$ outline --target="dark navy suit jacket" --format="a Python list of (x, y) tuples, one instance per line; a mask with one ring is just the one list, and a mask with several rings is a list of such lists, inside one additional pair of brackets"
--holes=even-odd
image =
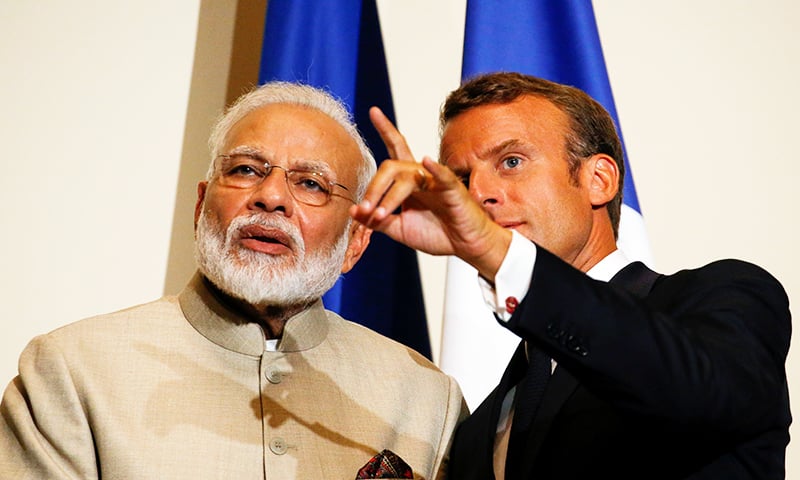
[[(524, 454), (519, 462), (506, 465), (506, 479), (562, 480), (595, 478), (624, 479), (784, 479), (784, 461), (791, 420), (784, 366), (792, 330), (787, 296), (778, 281), (758, 266), (728, 259), (668, 276), (655, 274), (639, 262), (627, 266), (608, 283), (594, 280), (539, 247), (529, 292), (505, 325), (524, 340), (548, 353), (559, 364), (548, 384), (536, 416), (525, 433)], [(514, 372), (528, 367), (521, 343), (499, 385), (458, 429), (451, 449), (448, 478), (455, 480), (493, 479), (493, 446), (503, 397), (516, 381)]]

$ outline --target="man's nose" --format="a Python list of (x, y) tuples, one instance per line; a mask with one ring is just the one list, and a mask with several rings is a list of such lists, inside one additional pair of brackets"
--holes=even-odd
[(483, 208), (488, 208), (501, 202), (503, 193), (498, 183), (496, 176), (491, 172), (484, 169), (475, 169), (470, 173), (469, 182), (469, 186), (468, 190), (474, 199), (480, 203)]
[(250, 208), (258, 209), (270, 212), (277, 211), (282, 211), (286, 216), (290, 216), (293, 212), (294, 200), (291, 194), (287, 180), (287, 172), (283, 169), (273, 165), (267, 172), (260, 184), (256, 186), (251, 196)]

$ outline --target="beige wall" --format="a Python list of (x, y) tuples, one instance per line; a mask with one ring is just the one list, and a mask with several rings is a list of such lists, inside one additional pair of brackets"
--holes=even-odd
[[(4, 157), (0, 185), (0, 266), (5, 315), (0, 322), (0, 384), (14, 376), (17, 355), (31, 337), (79, 318), (149, 300), (178, 288), (191, 270), (191, 214), (195, 184), (206, 165), (205, 141), (208, 125), (225, 102), (237, 1), (60, 2), (44, 0), (36, 2), (0, 1), (0, 128)], [(800, 298), (797, 213), (800, 167), (794, 156), (793, 134), (797, 126), (800, 38), (793, 27), (800, 22), (800, 7), (791, 0), (642, 2), (638, 0), (598, 0), (594, 1), (609, 72), (657, 267), (666, 273), (725, 257), (745, 258), (765, 266), (784, 282), (792, 300)], [(458, 85), (465, 0), (380, 0), (381, 12), (398, 119), (414, 150), (421, 155), (436, 152), (436, 112), (446, 92)], [(438, 335), (444, 272), (442, 259), (424, 257), (423, 278), (434, 340)], [(791, 444), (787, 478), (800, 478), (800, 468), (791, 452), (800, 450)], [(800, 379), (800, 364), (793, 353), (788, 365), (791, 382)]]
[(16, 357), (30, 337), (82, 317), (159, 297), (163, 291), (191, 77), (200, 2), (163, 2), (158, 0), (104, 2), (43, 0), (38, 2), (0, 1), (0, 134), (2, 138), (2, 173), (0, 177), (0, 271), (4, 272), (0, 283), (5, 314), (0, 322), (0, 377), (5, 384), (16, 370)]

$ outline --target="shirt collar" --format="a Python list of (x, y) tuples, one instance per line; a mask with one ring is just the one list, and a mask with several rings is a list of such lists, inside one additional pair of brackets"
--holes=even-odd
[(587, 273), (588, 276), (594, 279), (608, 282), (615, 275), (626, 266), (631, 263), (622, 250), (616, 249), (591, 268)]

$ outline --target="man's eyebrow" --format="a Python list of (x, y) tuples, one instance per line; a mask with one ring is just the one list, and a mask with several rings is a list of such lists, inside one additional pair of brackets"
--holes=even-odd
[(318, 172), (324, 175), (330, 180), (335, 181), (336, 179), (336, 173), (327, 162), (317, 159), (300, 159), (294, 161), (290, 167), (293, 169)]
[(331, 170), (328, 164), (322, 160), (312, 159), (299, 159), (293, 162), (292, 168), (298, 168), (319, 171), (330, 172)]
[(518, 139), (510, 139), (506, 140), (495, 146), (490, 148), (481, 155), (482, 158), (493, 157), (498, 155), (508, 150), (509, 150), (529, 144)]
[(254, 158), (266, 160), (265, 156), (259, 148), (253, 146), (247, 145), (239, 145), (230, 150), (226, 155), (245, 155), (254, 157)]

